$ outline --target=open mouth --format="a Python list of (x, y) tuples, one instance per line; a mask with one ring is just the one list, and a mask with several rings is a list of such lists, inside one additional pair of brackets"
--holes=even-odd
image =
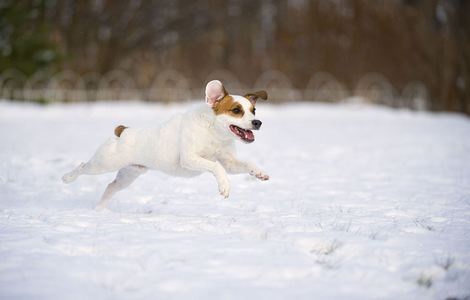
[(237, 136), (242, 139), (243, 142), (249, 143), (253, 142), (255, 140), (253, 132), (251, 130), (247, 130), (234, 125), (230, 125), (229, 127), (232, 132)]

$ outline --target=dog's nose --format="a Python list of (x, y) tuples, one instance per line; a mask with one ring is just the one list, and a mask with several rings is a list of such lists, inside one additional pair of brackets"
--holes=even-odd
[(261, 127), (262, 123), (260, 120), (254, 120), (253, 119), (252, 124), (254, 128), (255, 129), (259, 129)]

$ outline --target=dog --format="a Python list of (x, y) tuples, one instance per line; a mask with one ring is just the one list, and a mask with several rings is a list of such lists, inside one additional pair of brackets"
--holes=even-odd
[(110, 138), (102, 145), (98, 149), (89, 161), (81, 164), (73, 170), (62, 177), (64, 183), (74, 182), (80, 174), (94, 175), (118, 171), (115, 179), (107, 186), (96, 209), (106, 208), (112, 197), (118, 192), (126, 188), (140, 176), (148, 170), (158, 170), (173, 176), (188, 177), (196, 176), (204, 172), (209, 172), (213, 174), (216, 180), (220, 194), (225, 198), (229, 197), (230, 185), (227, 173), (234, 174), (247, 173), (263, 181), (268, 180), (269, 176), (258, 168), (255, 164), (238, 160), (235, 155), (235, 139), (247, 143), (252, 143), (255, 138), (252, 130), (259, 130), (263, 122), (255, 117), (256, 103), (258, 99), (267, 100), (267, 94), (264, 90), (246, 94), (242, 96), (229, 94), (219, 80), (213, 80), (206, 84), (205, 95), (206, 104), (182, 114), (176, 115), (156, 129), (143, 129), (131, 128), (121, 125), (115, 128), (115, 136)]

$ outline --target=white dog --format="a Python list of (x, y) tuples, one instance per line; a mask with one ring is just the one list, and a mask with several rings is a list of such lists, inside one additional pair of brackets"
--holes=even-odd
[(261, 91), (250, 93), (244, 96), (234, 95), (229, 95), (220, 81), (214, 80), (208, 83), (205, 90), (207, 104), (200, 108), (175, 116), (158, 128), (154, 129), (137, 129), (118, 126), (115, 130), (115, 135), (104, 143), (87, 163), (83, 163), (73, 170), (62, 177), (64, 183), (70, 183), (83, 174), (92, 175), (118, 171), (115, 180), (108, 185), (97, 208), (105, 208), (114, 194), (127, 187), (140, 175), (144, 173), (149, 169), (159, 170), (174, 176), (190, 177), (195, 176), (207, 171), (213, 174), (217, 182), (220, 194), (226, 198), (229, 196), (230, 184), (226, 173), (247, 173), (261, 180), (268, 180), (269, 176), (264, 173), (254, 164), (237, 160), (234, 153), (234, 140), (240, 140), (246, 143), (254, 142), (254, 135), (252, 130), (258, 130), (262, 123), (255, 116), (255, 106), (257, 99), (267, 100), (267, 92)]

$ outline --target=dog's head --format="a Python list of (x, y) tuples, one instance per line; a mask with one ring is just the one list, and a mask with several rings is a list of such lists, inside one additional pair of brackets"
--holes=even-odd
[(217, 125), (223, 129), (226, 135), (240, 140), (246, 143), (251, 143), (255, 139), (252, 130), (259, 130), (262, 123), (255, 115), (255, 106), (258, 99), (267, 100), (267, 95), (266, 91), (259, 91), (247, 94), (243, 96), (235, 95), (230, 95), (226, 90), (221, 82), (217, 80), (213, 80), (208, 83), (206, 87), (206, 102), (212, 109), (216, 117)]

